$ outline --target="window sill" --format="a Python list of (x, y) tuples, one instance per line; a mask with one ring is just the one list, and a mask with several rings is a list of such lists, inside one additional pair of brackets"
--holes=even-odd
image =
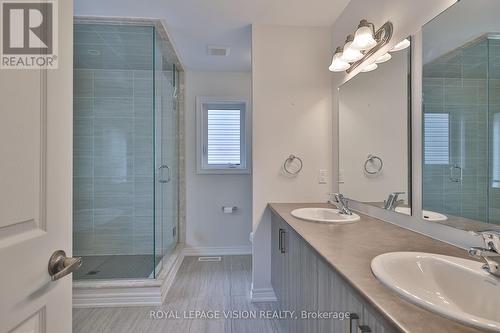
[(236, 175), (247, 175), (251, 174), (251, 170), (249, 169), (197, 169), (197, 174), (204, 175), (227, 175), (231, 174)]

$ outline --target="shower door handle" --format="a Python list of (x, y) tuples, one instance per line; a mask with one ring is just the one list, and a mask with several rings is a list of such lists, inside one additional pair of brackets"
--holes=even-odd
[[(456, 164), (450, 167), (450, 176), (449, 178), (451, 182), (455, 182), (459, 183), (462, 181), (463, 177), (463, 171), (461, 167), (457, 164)], [(458, 176), (455, 175), (455, 170), (459, 171), (458, 172)]]
[(163, 175), (162, 174), (162, 170), (165, 169), (167, 169), (168, 175), (167, 173), (168, 177), (167, 179), (159, 179), (159, 182), (162, 183), (167, 183), (171, 181), (171, 171), (170, 167), (166, 164), (162, 165), (158, 168), (159, 172), (159, 176)]

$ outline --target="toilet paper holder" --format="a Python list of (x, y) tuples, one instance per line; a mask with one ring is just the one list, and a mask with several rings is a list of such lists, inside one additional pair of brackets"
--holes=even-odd
[(235, 206), (222, 206), (222, 209), (223, 213), (228, 214), (234, 213), (238, 208)]

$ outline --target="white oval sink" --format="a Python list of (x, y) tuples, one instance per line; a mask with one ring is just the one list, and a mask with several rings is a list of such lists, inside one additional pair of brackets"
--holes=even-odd
[(345, 223), (352, 223), (360, 220), (360, 216), (354, 213), (351, 215), (344, 214), (340, 214), (338, 209), (320, 208), (299, 208), (301, 209), (296, 209), (291, 212), (291, 215), (295, 217), (303, 220), (321, 223), (336, 223), (340, 224)]
[(496, 332), (500, 332), (500, 279), (496, 278), (482, 269), (482, 263), (470, 260), (441, 255), (415, 252), (394, 252), (376, 256), (371, 263), (371, 267), (374, 274), (382, 283), (399, 294), (404, 298), (420, 306), (444, 316), (471, 326)]
[[(422, 214), (422, 218), (426, 220), (436, 222), (441, 221), (445, 221), (449, 218), (446, 215), (439, 213), (431, 211), (425, 210), (423, 210)], [(411, 215), (411, 209), (408, 207), (396, 207), (395, 211), (401, 213), (408, 215)]]

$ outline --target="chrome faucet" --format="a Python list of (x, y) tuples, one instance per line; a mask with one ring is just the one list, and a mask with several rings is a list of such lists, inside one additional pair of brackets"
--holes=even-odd
[(349, 209), (348, 205), (348, 201), (342, 194), (338, 193), (330, 193), (330, 199), (333, 195), (333, 200), (328, 200), (328, 202), (337, 206), (340, 214), (351, 215), (353, 214), (351, 210)]
[(384, 209), (389, 210), (395, 210), (396, 207), (400, 204), (404, 202), (404, 200), (398, 200), (399, 195), (405, 194), (405, 192), (394, 192), (390, 193), (387, 199), (387, 200), (384, 201)]
[(475, 232), (471, 232), (475, 235), (481, 236), (485, 243), (485, 248), (477, 247), (472, 247), (468, 250), (468, 254), (472, 257), (480, 259), (486, 263), (483, 265), (483, 269), (495, 276), (500, 278), (500, 232), (496, 231), (488, 230), (487, 231)]

